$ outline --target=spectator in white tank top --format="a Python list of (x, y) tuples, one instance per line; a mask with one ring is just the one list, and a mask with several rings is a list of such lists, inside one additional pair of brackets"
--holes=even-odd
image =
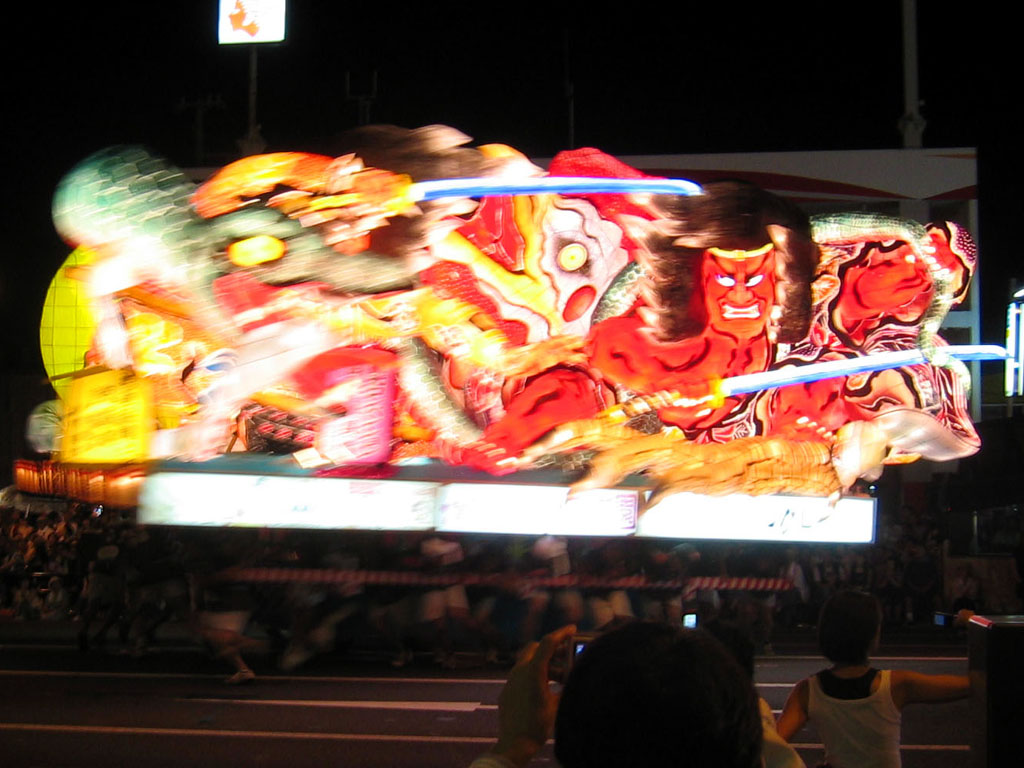
[(818, 625), (818, 641), (822, 653), (833, 663), (832, 667), (798, 683), (790, 694), (778, 722), (778, 733), (789, 742), (810, 719), (825, 747), (825, 762), (832, 768), (900, 768), (900, 713), (906, 705), (919, 702), (937, 702), (965, 698), (969, 693), (968, 677), (956, 675), (928, 675), (906, 670), (877, 670), (870, 665), (870, 654), (877, 649), (881, 626), (881, 606), (875, 596), (855, 591), (842, 591), (830, 598), (823, 607)]

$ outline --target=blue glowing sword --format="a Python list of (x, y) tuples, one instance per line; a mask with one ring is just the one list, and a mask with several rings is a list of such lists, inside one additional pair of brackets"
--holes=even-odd
[[(837, 377), (931, 363), (920, 349), (914, 349), (885, 351), (866, 355), (799, 365), (795, 364), (767, 371), (729, 377), (709, 384), (710, 393), (700, 397), (691, 397), (669, 390), (664, 390), (648, 395), (642, 395), (612, 406), (600, 415), (614, 422), (621, 422), (650, 411), (666, 407), (718, 407), (726, 397), (757, 392), (767, 389)], [(954, 345), (937, 348), (942, 355), (964, 361), (1005, 361), (1010, 357), (1005, 348), (997, 345)]]
[[(863, 356), (799, 365), (788, 366), (778, 369), (726, 378), (719, 383), (718, 388), (722, 396), (752, 393), (763, 389), (836, 377), (929, 363), (923, 352), (916, 349), (884, 351)], [(1009, 357), (1006, 349), (997, 345), (954, 345), (936, 348), (939, 353), (963, 361), (1004, 361)]]
[(640, 179), (548, 176), (513, 179), (482, 177), (442, 179), (411, 183), (404, 196), (411, 202), (427, 201), (452, 197), (479, 197), (548, 194), (594, 194), (601, 193), (622, 194), (637, 193), (694, 196), (702, 194), (702, 188), (694, 182), (683, 179)]

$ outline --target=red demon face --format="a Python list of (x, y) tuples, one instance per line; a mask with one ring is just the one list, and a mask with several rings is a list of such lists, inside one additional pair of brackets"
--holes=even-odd
[(888, 314), (903, 322), (910, 323), (918, 321), (926, 310), (932, 295), (932, 279), (925, 264), (915, 258), (908, 246), (904, 245), (897, 248), (873, 248), (866, 251), (866, 257), (852, 263), (841, 275), (844, 290), (836, 307), (835, 316), (845, 330), (854, 334), (855, 339), (861, 339), (859, 332), (877, 325), (878, 319)]
[(734, 336), (749, 337), (755, 336), (764, 331), (774, 296), (775, 282), (774, 268), (775, 254), (772, 248), (768, 247), (752, 252), (743, 252), (744, 258), (735, 258), (725, 251), (710, 249), (705, 252), (702, 271), (702, 278), (710, 327), (716, 331)]

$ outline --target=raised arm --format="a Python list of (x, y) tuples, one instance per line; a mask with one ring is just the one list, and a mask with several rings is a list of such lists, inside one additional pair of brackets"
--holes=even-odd
[(806, 723), (808, 718), (808, 682), (805, 678), (795, 685), (786, 702), (777, 723), (777, 730), (780, 736), (788, 742), (796, 735)]
[(508, 680), (499, 697), (499, 735), (497, 743), (489, 755), (482, 756), (471, 768), (523, 768), (544, 745), (553, 728), (559, 697), (551, 689), (548, 678), (549, 667), (556, 650), (573, 635), (577, 627), (570, 625), (546, 635), (539, 643), (532, 643), (525, 649), (510, 673)]
[(920, 702), (940, 702), (966, 698), (970, 692), (969, 677), (962, 675), (931, 675), (905, 670), (892, 670), (892, 692), (893, 700), (897, 707), (902, 709), (903, 705)]

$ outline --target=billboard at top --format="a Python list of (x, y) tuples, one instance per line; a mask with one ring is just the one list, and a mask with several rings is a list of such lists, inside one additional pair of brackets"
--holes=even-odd
[(286, 0), (220, 0), (218, 14), (218, 43), (223, 44), (245, 44), (282, 42), (285, 36)]

